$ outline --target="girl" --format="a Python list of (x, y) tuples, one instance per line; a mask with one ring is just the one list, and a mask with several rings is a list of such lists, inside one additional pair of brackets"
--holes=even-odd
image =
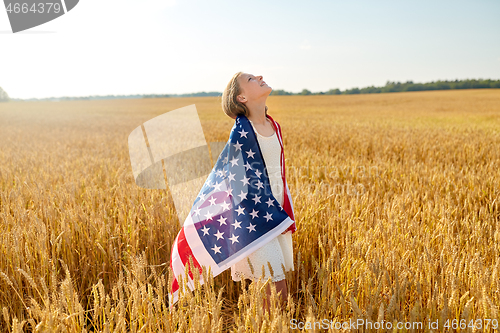
[[(273, 195), (283, 207), (283, 182), (280, 163), (281, 157), (281, 145), (271, 119), (267, 114), (266, 100), (273, 89), (264, 82), (262, 76), (256, 76), (242, 72), (238, 72), (233, 76), (222, 95), (222, 108), (226, 115), (234, 119), (240, 114), (246, 116), (252, 125), (258, 141), (264, 160), (269, 177)], [(280, 300), (283, 307), (288, 291), (286, 282), (285, 271), (294, 271), (292, 237), (292, 230), (290, 228), (271, 241), (231, 267), (231, 273), (233, 281), (239, 281), (243, 278), (248, 278), (256, 282), (264, 270), (264, 279), (270, 277), (275, 285), (277, 293), (281, 293)], [(271, 292), (269, 286), (266, 291), (269, 298)], [(264, 305), (265, 309), (269, 309), (267, 301)], [(268, 263), (270, 264), (272, 272), (269, 271)]]

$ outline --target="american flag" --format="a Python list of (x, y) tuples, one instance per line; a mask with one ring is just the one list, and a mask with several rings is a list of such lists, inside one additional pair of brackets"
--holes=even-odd
[[(231, 130), (230, 137), (196, 199), (172, 247), (170, 265), (175, 277), (169, 297), (171, 306), (177, 302), (179, 290), (179, 278), (184, 276), (186, 267), (189, 263), (189, 257), (192, 256), (194, 265), (201, 273), (201, 266), (209, 267), (214, 277), (244, 258), (282, 233), (289, 230), (295, 232), (296, 228), (292, 202), (285, 176), (284, 152), (280, 125), (268, 115), (277, 134), (281, 147), (281, 172), (283, 183), (283, 207), (272, 194), (267, 169), (253, 128), (246, 116), (238, 115)], [(192, 291), (194, 289), (193, 274), (189, 271), (187, 285)], [(199, 283), (203, 283), (201, 275)]]

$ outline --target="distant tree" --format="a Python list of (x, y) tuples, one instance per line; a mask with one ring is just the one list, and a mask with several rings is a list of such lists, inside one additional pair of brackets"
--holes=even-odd
[(284, 90), (273, 90), (271, 93), (271, 95), (291, 95), (291, 93)]
[(371, 86), (363, 88), (362, 87), (359, 91), (359, 93), (363, 94), (370, 93), (380, 93), (382, 89), (382, 88)]
[(10, 100), (10, 99), (7, 93), (0, 87), (0, 102), (6, 102)]
[(311, 95), (311, 91), (310, 91), (307, 89), (303, 89), (300, 93), (300, 95)]
[(346, 90), (345, 89), (344, 94), (360, 94), (360, 89), (358, 88), (353, 88), (351, 89)]
[(328, 90), (325, 94), (330, 95), (337, 95), (341, 94), (341, 93), (340, 89), (336, 88), (338, 89), (332, 89)]

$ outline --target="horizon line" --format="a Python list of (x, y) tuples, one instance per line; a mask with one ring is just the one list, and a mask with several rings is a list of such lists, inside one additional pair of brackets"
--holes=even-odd
[[(424, 88), (422, 85), (429, 85), (442, 83), (483, 82), (493, 83), (495, 87), (473, 88), (458, 88), (459, 89), (469, 89), (500, 88), (500, 80), (487, 79), (477, 78), (479, 79), (443, 80), (439, 80), (421, 83), (408, 80), (406, 82), (386, 80), (386, 85), (377, 87), (373, 85), (361, 88), (355, 87), (342, 90), (338, 88), (326, 90), (325, 92), (321, 91), (313, 92), (305, 88), (298, 92), (286, 91), (282, 89), (272, 89), (270, 96), (274, 95), (327, 95), (377, 93), (402, 92), (398, 90), (392, 91), (374, 91), (368, 92), (369, 90), (386, 88), (389, 86), (414, 86)], [(9, 98), (10, 101), (33, 101), (56, 100), (109, 99), (160, 98), (166, 98), (175, 97), (179, 98), (186, 97), (221, 97), (223, 92), (213, 91), (200, 91), (202, 92), (173, 94), (163, 93), (127, 94), (114, 95), (116, 94), (98, 95), (74, 96), (48, 97), (38, 98)], [(457, 88), (449, 88), (438, 89), (420, 89), (416, 91), (439, 90), (455, 90)], [(416, 90), (407, 90), (411, 92)]]

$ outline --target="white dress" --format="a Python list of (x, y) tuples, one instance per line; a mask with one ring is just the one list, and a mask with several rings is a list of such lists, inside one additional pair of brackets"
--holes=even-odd
[[(262, 274), (262, 267), (264, 264), (264, 279), (270, 277), (273, 282), (281, 281), (286, 277), (282, 267), (283, 264), (285, 271), (294, 270), (293, 257), (292, 232), (289, 231), (284, 234), (279, 235), (268, 243), (231, 267), (231, 276), (234, 281), (239, 281), (243, 278), (247, 278), (253, 280), (257, 280)], [(271, 190), (275, 198), (279, 201), (281, 206), (283, 203), (283, 185), (280, 162), (281, 154), (281, 147), (276, 132), (272, 136), (266, 137), (258, 133), (251, 121), (250, 121), (257, 136), (258, 142), (263, 155), (270, 180)], [(267, 262), (271, 265), (272, 275), (269, 269)], [(252, 268), (250, 266), (248, 261), (250, 261)]]

